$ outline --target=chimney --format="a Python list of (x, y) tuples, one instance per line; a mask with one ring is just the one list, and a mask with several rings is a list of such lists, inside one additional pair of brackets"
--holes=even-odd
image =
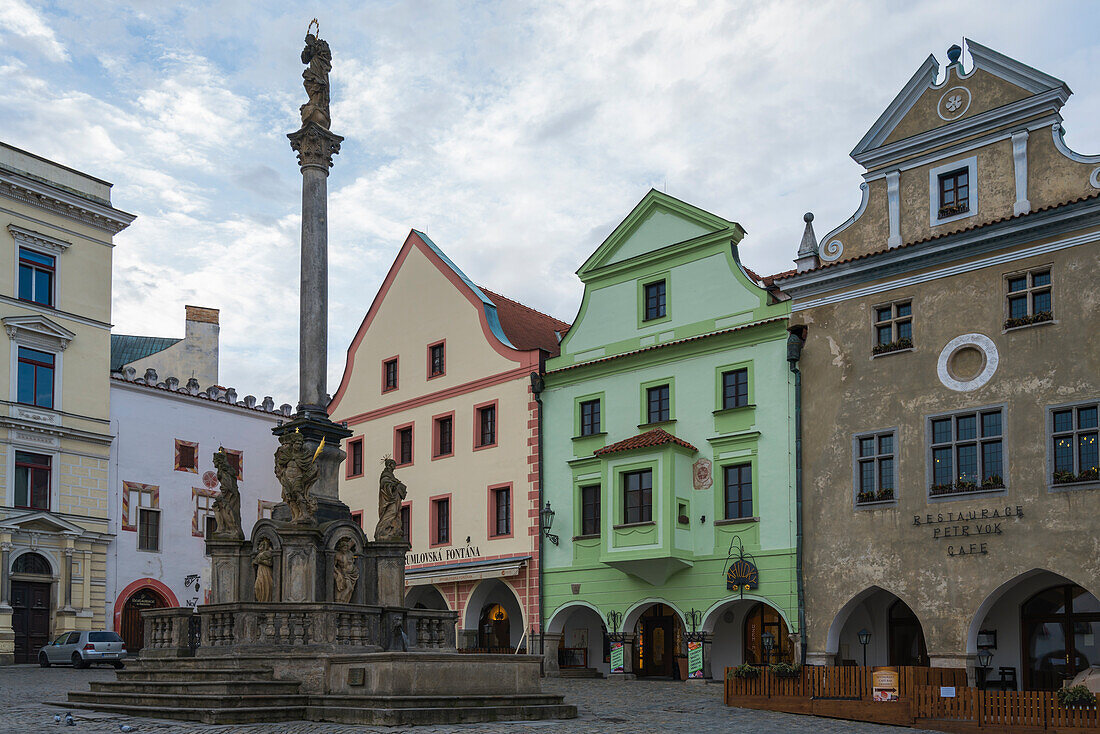
[(219, 384), (219, 309), (185, 305), (185, 349), (187, 361), (195, 377), (205, 384)]

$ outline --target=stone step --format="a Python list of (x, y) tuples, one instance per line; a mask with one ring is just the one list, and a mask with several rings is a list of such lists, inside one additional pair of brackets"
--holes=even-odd
[(197, 681), (188, 679), (167, 681), (161, 680), (153, 681), (135, 680), (113, 681), (90, 681), (91, 692), (142, 693), (252, 694), (290, 695), (299, 693), (301, 684), (296, 681), (250, 680), (203, 680)]
[(415, 708), (366, 708), (331, 706), (312, 706), (309, 712), (309, 720), (339, 723), (384, 726), (473, 723), (501, 721), (523, 721), (576, 718), (577, 710), (575, 705), (551, 704), (546, 705), (512, 706), (431, 707)]
[(71, 702), (46, 702), (47, 705), (58, 707), (64, 710), (93, 710), (99, 712), (116, 713), (136, 717), (192, 721), (210, 724), (259, 723), (285, 721), (308, 720), (308, 706), (267, 706), (247, 708), (166, 708), (158, 706), (135, 705), (101, 702), (95, 703)]
[(204, 680), (223, 681), (246, 680), (273, 680), (274, 676), (271, 668), (218, 668), (196, 669), (173, 667), (129, 667), (116, 671), (117, 679), (121, 681), (181, 681)]
[(595, 678), (604, 678), (603, 674), (598, 670), (591, 668), (562, 668), (560, 671), (560, 678), (580, 679)]
[(77, 691), (68, 693), (68, 700), (75, 703), (94, 704), (113, 704), (150, 707), (157, 707), (165, 709), (202, 709), (253, 708), (269, 706), (306, 706), (309, 702), (309, 696), (302, 694), (279, 695), (259, 694), (211, 694), (116, 692)]
[(559, 705), (564, 701), (564, 695), (535, 693), (531, 694), (427, 696), (394, 696), (346, 695), (342, 694), (310, 696), (310, 706), (346, 708), (384, 708), (388, 709), (411, 708), (448, 708), (503, 707)]

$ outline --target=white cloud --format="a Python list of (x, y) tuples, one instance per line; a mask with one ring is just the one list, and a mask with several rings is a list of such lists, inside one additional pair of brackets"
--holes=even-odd
[(0, 28), (8, 36), (7, 41), (14, 44), (23, 41), (53, 61), (66, 61), (69, 57), (65, 47), (57, 38), (54, 31), (38, 12), (22, 0), (5, 0), (0, 6)]

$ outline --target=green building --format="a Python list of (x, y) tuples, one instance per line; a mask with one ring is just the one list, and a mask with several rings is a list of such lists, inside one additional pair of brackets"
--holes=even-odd
[(683, 677), (689, 641), (704, 640), (705, 663), (697, 675), (719, 677), (727, 664), (798, 659), (798, 592), (796, 584), (795, 381), (787, 361), (789, 302), (739, 263), (737, 247), (745, 232), (740, 225), (651, 190), (577, 272), (586, 287), (578, 316), (562, 342), (560, 356), (548, 361), (542, 394), (544, 497), (554, 514), (542, 555), (547, 670), (584, 667), (611, 673), (609, 635), (622, 634), (625, 674)]

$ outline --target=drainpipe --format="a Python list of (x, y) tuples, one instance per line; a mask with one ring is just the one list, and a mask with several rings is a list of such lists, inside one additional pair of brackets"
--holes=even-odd
[(798, 614), (801, 643), (801, 665), (806, 665), (808, 641), (806, 625), (803, 571), (803, 520), (802, 503), (803, 490), (802, 467), (802, 426), (801, 403), (801, 373), (798, 366), (802, 350), (806, 342), (807, 327), (803, 325), (790, 326), (787, 344), (787, 360), (795, 381), (795, 440), (796, 528), (796, 579)]
[[(542, 376), (545, 370), (545, 353), (540, 351), (539, 356), (539, 371), (530, 373), (531, 388), (533, 396), (538, 406), (537, 427), (538, 433), (537, 440), (538, 460), (537, 465), (538, 499), (536, 506), (537, 513), (541, 511), (543, 500), (543, 406), (541, 398), (541, 393), (544, 387), (544, 382)], [(538, 525), (538, 592), (540, 675), (545, 675), (545, 638), (543, 599), (543, 567), (544, 563), (543, 552), (543, 531), (541, 527), (541, 515), (536, 513), (536, 521)]]

